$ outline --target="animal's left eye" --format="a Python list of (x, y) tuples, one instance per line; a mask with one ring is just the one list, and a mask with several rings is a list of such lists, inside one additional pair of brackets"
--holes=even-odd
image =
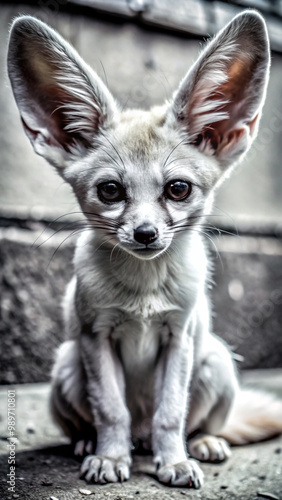
[(106, 203), (110, 203), (117, 202), (125, 200), (126, 196), (125, 190), (123, 186), (119, 183), (114, 181), (110, 181), (108, 182), (104, 182), (98, 185), (97, 188), (98, 195), (101, 201)]
[(192, 187), (191, 183), (185, 181), (179, 180), (173, 180), (166, 184), (165, 189), (165, 194), (168, 198), (172, 200), (179, 201), (186, 199), (191, 193), (192, 189)]

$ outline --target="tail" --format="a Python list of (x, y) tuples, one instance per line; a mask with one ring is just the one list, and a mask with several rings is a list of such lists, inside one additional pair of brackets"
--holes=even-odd
[(237, 395), (233, 406), (222, 431), (219, 434), (227, 440), (232, 445), (241, 445), (254, 442), (261, 441), (282, 433), (282, 401), (275, 397), (274, 395), (252, 389), (240, 389)]

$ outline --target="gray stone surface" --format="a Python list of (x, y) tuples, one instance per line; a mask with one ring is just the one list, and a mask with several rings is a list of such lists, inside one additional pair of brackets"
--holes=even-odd
[(282, 240), (255, 238), (231, 237), (220, 237), (218, 242), (219, 256), (214, 255), (215, 270), (214, 275), (215, 285), (212, 291), (212, 299), (214, 306), (214, 331), (226, 340), (235, 353), (242, 357), (242, 362), (238, 364), (244, 368), (266, 367), (264, 368), (282, 367)]
[(64, 337), (61, 318), (61, 301), (66, 284), (71, 275), (73, 249), (66, 243), (62, 252), (58, 251), (53, 257), (59, 243), (48, 245), (48, 241), (38, 249), (36, 244), (32, 246), (36, 239), (37, 232), (8, 230), (10, 235), (9, 239), (2, 240), (0, 246), (0, 292), (1, 296), (0, 309), (0, 333), (1, 337), (0, 350), (0, 379), (2, 383), (33, 382), (48, 381), (55, 349)]
[[(219, 465), (203, 464), (202, 468), (205, 474), (205, 484), (201, 490), (191, 490), (187, 488), (172, 488), (161, 485), (156, 479), (155, 472), (150, 456), (141, 456), (135, 455), (132, 470), (132, 477), (127, 483), (103, 486), (87, 485), (79, 476), (79, 462), (74, 459), (65, 438), (61, 436), (50, 417), (48, 408), (49, 384), (33, 384), (14, 387), (16, 394), (16, 423), (18, 442), (16, 449), (16, 491), (10, 493), (7, 489), (8, 458), (7, 401), (7, 392), (12, 386), (0, 388), (0, 496), (1, 500), (12, 500), (16, 498), (23, 500), (77, 500), (84, 497), (80, 490), (88, 490), (94, 499), (127, 500), (131, 499), (156, 500), (172, 499), (227, 500), (255, 500), (271, 498), (282, 500), (282, 438), (276, 438), (263, 443), (234, 448), (231, 458), (225, 463)], [(262, 387), (267, 380), (266, 388), (273, 389), (282, 387), (282, 371), (262, 371), (246, 374), (250, 382), (254, 380)]]

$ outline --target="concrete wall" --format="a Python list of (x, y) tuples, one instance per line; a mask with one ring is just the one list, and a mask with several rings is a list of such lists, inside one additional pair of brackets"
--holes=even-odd
[[(72, 274), (72, 257), (74, 246), (70, 233), (55, 235), (49, 239), (50, 233), (46, 230), (41, 238), (44, 243), (38, 247), (33, 244), (41, 231), (37, 231), (7, 228), (1, 230), (0, 249), (0, 293), (1, 297), (0, 320), (0, 383), (19, 383), (48, 381), (55, 349), (65, 337), (62, 324), (60, 305), (65, 286)], [(282, 367), (282, 337), (281, 333), (282, 315), (282, 245), (275, 240), (227, 237), (214, 241), (220, 253), (220, 257), (213, 252), (215, 285), (211, 291), (214, 308), (214, 331), (224, 338), (241, 360), (238, 365), (243, 368)]]

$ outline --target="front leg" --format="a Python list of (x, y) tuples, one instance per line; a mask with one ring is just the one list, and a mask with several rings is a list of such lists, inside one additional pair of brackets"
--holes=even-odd
[(90, 455), (85, 458), (81, 470), (87, 481), (92, 481), (96, 483), (102, 483), (122, 481), (129, 478), (129, 468), (131, 463), (130, 448), (130, 415), (125, 403), (125, 386), (123, 372), (120, 362), (111, 344), (109, 336), (104, 333), (95, 332), (91, 326), (84, 326), (81, 335), (81, 349), (82, 359), (87, 379), (87, 392), (95, 428), (97, 433), (97, 445), (95, 455)]
[(163, 349), (157, 366), (155, 396), (155, 412), (153, 420), (152, 439), (154, 455), (154, 460), (157, 465), (157, 474), (160, 481), (178, 486), (188, 485), (198, 488), (203, 484), (203, 474), (196, 462), (192, 459), (188, 459), (185, 436), (185, 426), (188, 407), (188, 395), (189, 385), (193, 364), (193, 337), (187, 333), (187, 327), (180, 330), (176, 328), (170, 335), (168, 343)]

